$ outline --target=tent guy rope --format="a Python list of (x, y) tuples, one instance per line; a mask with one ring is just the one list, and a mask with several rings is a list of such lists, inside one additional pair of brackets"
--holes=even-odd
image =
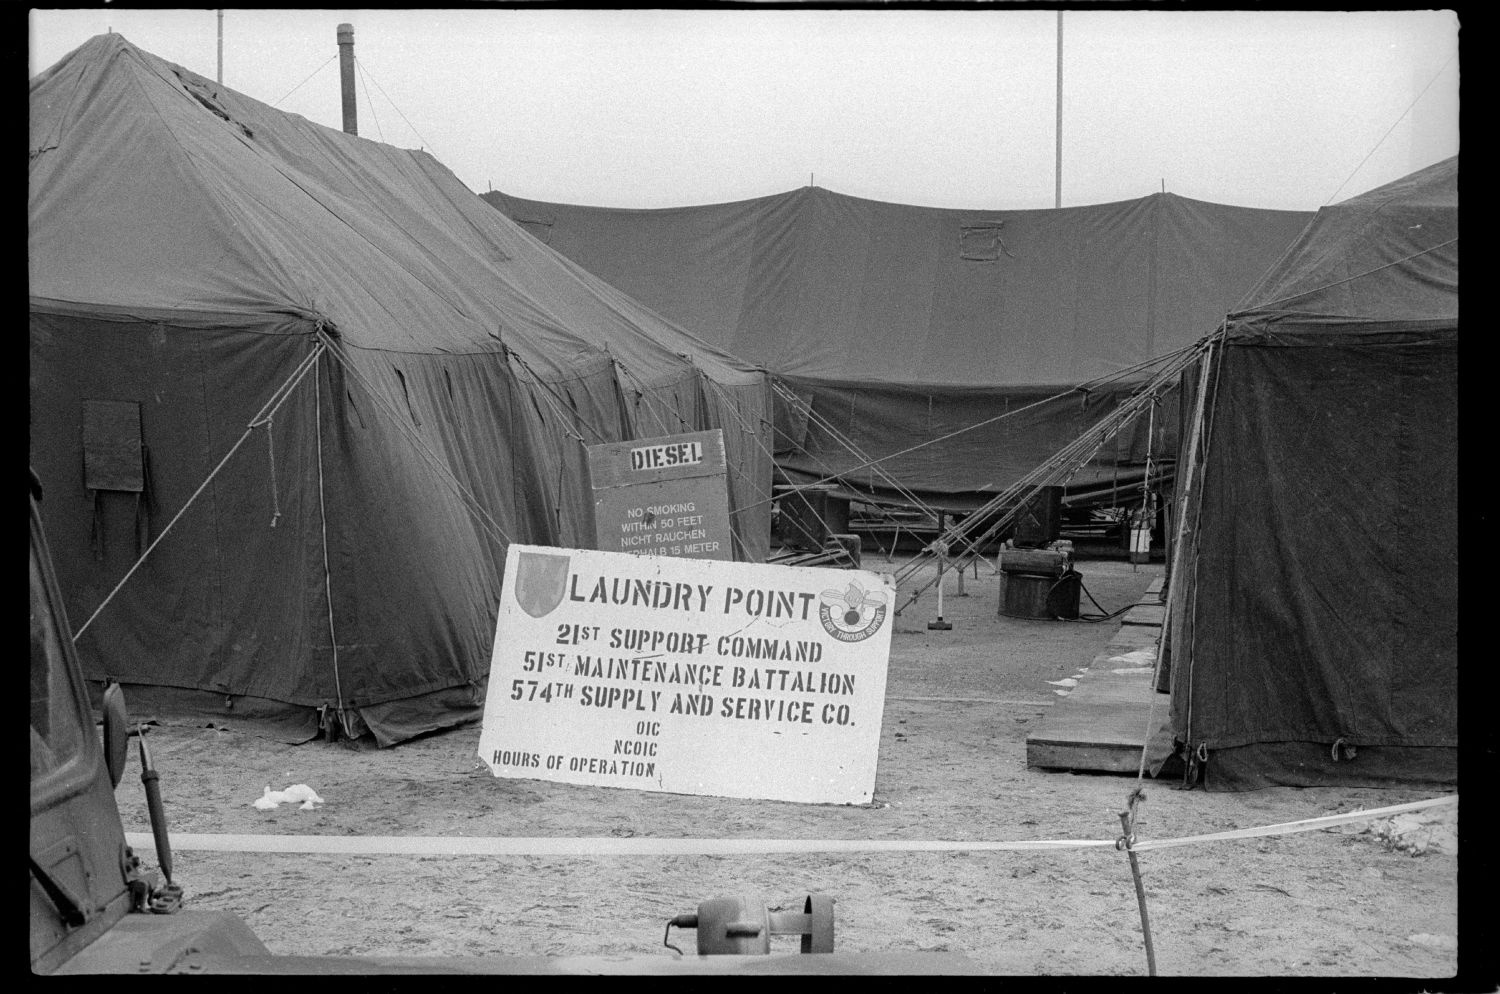
[[(874, 464), (906, 455), (931, 445), (935, 445), (971, 431), (1017, 416), (1050, 403), (1065, 399), (1081, 392), (1086, 395), (1094, 388), (1119, 379), (1141, 370), (1195, 351), (1203, 345), (1199, 342), (1144, 360), (1069, 387), (1056, 393), (1023, 406), (963, 427), (941, 436), (928, 439), (906, 448), (868, 461), (841, 471), (845, 475), (865, 469)], [(834, 475), (796, 486), (798, 490), (840, 481), (840, 475)], [(770, 497), (761, 503), (769, 503)]]
[(365, 377), (330, 339), (324, 338), (329, 344), (328, 353), (335, 357), (343, 368), (360, 383), (375, 404), (387, 414), (398, 431), (413, 442), (420, 455), (458, 495), (491, 539), (506, 547), (514, 540), (493, 518), (474, 495), (443, 465), (441, 460), (397, 412), (393, 411)]
[(290, 376), (273, 392), (272, 396), (251, 421), (239, 438), (168, 523), (154, 541), (150, 544), (89, 617), (73, 634), (72, 641), (76, 644), (83, 634), (152, 553), (248, 438), (254, 433), (260, 422), (274, 414), (291, 394), (296, 385), (315, 367), (324, 347), (322, 342), (315, 342), (312, 350), (298, 365)]
[(1320, 293), (1326, 290), (1358, 280), (1454, 244), (1459, 241), (1456, 237), (1366, 271), (1338, 280), (1264, 303), (1257, 305), (1256, 310), (1264, 310), (1276, 305), (1302, 297)]
[[(804, 411), (810, 423), (818, 424), (837, 442), (847, 448), (856, 459), (864, 460), (870, 458), (829, 422), (817, 415), (809, 402), (804, 401), (774, 376), (771, 381), (774, 393), (794, 409)], [(831, 474), (832, 478), (838, 479), (841, 485), (860, 496), (861, 502), (873, 508), (887, 521), (893, 523), (899, 535), (900, 522), (884, 503), (876, 499), (872, 485), (868, 496), (861, 493), (857, 485), (848, 479), (840, 479), (828, 462), (818, 454), (801, 447), (802, 452), (816, 461), (820, 469)], [(909, 491), (904, 489), (897, 480), (877, 468), (877, 472), (899, 493), (906, 497), (918, 510), (930, 515), (936, 515), (936, 511)]]
[[(937, 511), (884, 470), (880, 465), (884, 460), (870, 461), (868, 454), (858, 448), (848, 436), (838, 430), (833, 423), (815, 411), (811, 403), (799, 397), (783, 383), (773, 378), (773, 388), (780, 397), (795, 409), (804, 412), (809, 422), (823, 430), (836, 443), (844, 447), (857, 459), (869, 462), (869, 467), (895, 491), (923, 513), (935, 516)], [(818, 462), (826, 469), (832, 469), (819, 457)], [(847, 486), (853, 487), (848, 481), (840, 480)]]
[[(1129, 398), (1052, 456), (946, 532), (898, 572), (897, 581), (903, 582), (925, 566), (927, 559), (936, 555), (935, 547), (941, 543), (945, 551), (959, 545), (958, 568), (963, 570), (985, 544), (1018, 514), (1026, 499), (1049, 481), (1066, 480), (1093, 459), (1103, 444), (1136, 419), (1147, 406), (1155, 404), (1157, 395), (1197, 358), (1198, 351), (1207, 348), (1206, 339), (1194, 344), (1193, 349), (1178, 350), (1169, 364), (1158, 371)], [(896, 613), (913, 603), (924, 590), (936, 583), (935, 579), (916, 589)], [(988, 521), (990, 525), (982, 535), (970, 536), (968, 531)]]

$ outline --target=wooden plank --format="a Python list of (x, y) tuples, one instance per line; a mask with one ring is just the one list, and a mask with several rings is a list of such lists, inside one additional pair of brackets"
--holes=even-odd
[(1149, 735), (1155, 735), (1169, 717), (1169, 696), (1155, 693), (1149, 668), (1119, 665), (1117, 656), (1154, 645), (1154, 635), (1146, 640), (1123, 629), (1080, 677), (1077, 687), (1041, 718), (1037, 728), (1027, 736), (1027, 762), (1029, 768), (1078, 770), (1114, 773), (1135, 773), (1139, 769), (1141, 753)]
[(1159, 604), (1137, 604), (1127, 611), (1122, 617), (1122, 624), (1160, 627), (1164, 621), (1165, 613), (1165, 605)]
[(893, 696), (889, 695), (884, 699), (891, 701), (937, 702), (960, 703), (993, 704), (1034, 708), (1048, 708), (1054, 706), (1056, 702), (1051, 700), (1031, 700), (930, 696)]
[(1092, 746), (1070, 743), (1033, 742), (1028, 738), (1027, 749), (1027, 766), (1032, 769), (1075, 770), (1110, 773), (1133, 774), (1139, 770), (1140, 747), (1133, 750), (1107, 746)]
[(1122, 626), (1096, 658), (1091, 666), (1108, 657), (1121, 655), (1127, 652), (1149, 647), (1155, 648), (1160, 634), (1159, 628), (1132, 625)]

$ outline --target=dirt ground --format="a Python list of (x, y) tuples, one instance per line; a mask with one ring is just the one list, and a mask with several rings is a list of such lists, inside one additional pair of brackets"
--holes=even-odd
[[(813, 805), (655, 793), (495, 778), (476, 756), (479, 725), (461, 727), (379, 751), (323, 741), (292, 747), (227, 727), (154, 726), (148, 731), (173, 833), (953, 840), (1113, 839), (1134, 777), (1040, 772), (1026, 766), (1025, 736), (1061, 697), (1054, 682), (1077, 675), (1116, 632), (1118, 623), (1024, 621), (997, 616), (999, 577), (985, 564), (960, 595), (950, 572), (943, 611), (952, 631), (928, 631), (937, 604), (931, 591), (896, 619), (873, 805)], [(190, 906), (242, 915), (274, 952), (291, 954), (438, 955), (674, 954), (661, 945), (666, 922), (711, 897), (753, 892), (774, 907), (799, 910), (804, 896), (819, 891), (835, 898), (838, 951), (955, 951), (996, 975), (1139, 975), (1147, 971), (1140, 920), (1127, 858), (1114, 850), (671, 857), (348, 856), (177, 851), (174, 871)], [(1456, 813), (1443, 822), (1427, 819), (1170, 848), (1140, 854), (1160, 975), (1451, 978), (1458, 968)], [(1208, 793), (1148, 779), (1137, 838), (1167, 838), (1277, 823), (1434, 797), (1424, 791), (1276, 788), (1238, 794)], [(1081, 564), (1085, 589), (1108, 611), (1136, 601), (1162, 567), (1095, 560)], [(135, 752), (118, 793), (127, 831), (150, 831)], [(326, 801), (317, 810), (254, 808), (263, 791), (307, 783)], [(692, 956), (693, 932), (673, 930), (673, 941)], [(795, 939), (776, 939), (774, 950), (795, 951)], [(866, 568), (895, 569), (875, 555)]]

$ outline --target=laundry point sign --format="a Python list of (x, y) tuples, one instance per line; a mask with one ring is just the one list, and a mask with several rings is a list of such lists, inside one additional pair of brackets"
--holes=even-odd
[(591, 481), (595, 499), (596, 546), (599, 550), (722, 560), (732, 559), (727, 493), (726, 462), (721, 429), (593, 446), (588, 449)]
[(774, 566), (511, 545), (507, 561), (478, 754), (497, 776), (668, 792), (823, 803), (869, 803), (873, 794), (892, 627), (895, 590), (889, 579), (870, 572)]

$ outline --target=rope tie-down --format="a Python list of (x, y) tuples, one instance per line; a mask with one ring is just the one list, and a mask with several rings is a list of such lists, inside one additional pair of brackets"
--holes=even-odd
[(269, 415), (262, 420), (251, 424), (250, 428), (265, 427), (266, 434), (269, 468), (269, 477), (271, 492), (273, 514), (269, 524), (270, 528), (275, 528), (282, 514), (279, 504), (279, 489), (277, 479), (273, 431), (274, 427), (274, 417)]

